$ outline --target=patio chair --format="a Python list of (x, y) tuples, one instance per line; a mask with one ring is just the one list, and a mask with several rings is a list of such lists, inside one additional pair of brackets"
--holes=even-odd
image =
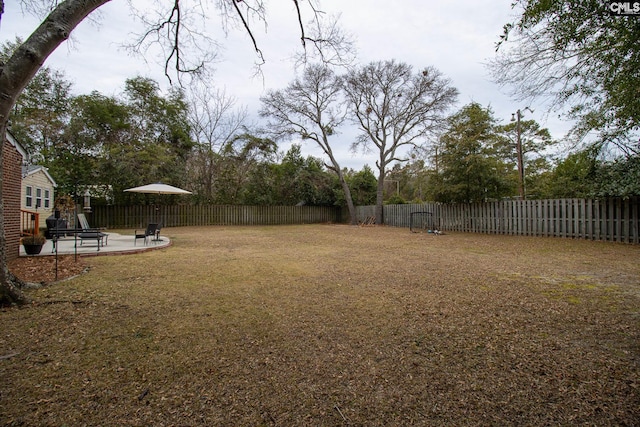
[(47, 229), (45, 232), (45, 238), (50, 239), (65, 237), (67, 233), (68, 224), (66, 220), (62, 218), (57, 218), (53, 215), (50, 215), (45, 221)]
[(81, 242), (80, 244), (83, 246), (84, 240), (95, 240), (97, 244), (97, 250), (99, 251), (101, 246), (107, 245), (108, 241), (108, 234), (103, 232), (96, 228), (91, 228), (86, 218), (85, 214), (80, 214), (80, 213), (76, 215), (81, 226), (82, 231), (77, 235)]
[(69, 235), (73, 236), (73, 234), (67, 232), (68, 224), (66, 220), (61, 218), (56, 218), (52, 215), (46, 219), (46, 223), (47, 229), (44, 236), (52, 241), (52, 253), (56, 251), (56, 246), (58, 241), (64, 239)]
[(155, 235), (153, 241), (157, 242), (162, 240), (160, 237), (160, 233), (162, 226), (162, 222), (159, 222), (157, 226), (155, 231)]
[(146, 230), (135, 230), (134, 235), (134, 246), (136, 245), (137, 239), (143, 239), (145, 245), (146, 245), (150, 237), (155, 237), (158, 227), (158, 223), (148, 223)]

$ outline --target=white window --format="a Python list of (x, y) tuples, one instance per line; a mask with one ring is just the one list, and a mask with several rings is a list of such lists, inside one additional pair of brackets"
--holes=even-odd
[(36, 205), (36, 209), (42, 207), (42, 189), (40, 188), (36, 188), (36, 199), (35, 201)]
[(43, 207), (48, 210), (50, 207), (50, 190), (46, 189), (44, 191), (44, 205)]
[(25, 193), (25, 207), (29, 208), (33, 207), (33, 190), (32, 186), (26, 186)]

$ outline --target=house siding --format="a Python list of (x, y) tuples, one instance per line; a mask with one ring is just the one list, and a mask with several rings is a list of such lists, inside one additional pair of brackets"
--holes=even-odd
[[(21, 209), (33, 212), (37, 212), (39, 215), (39, 221), (38, 228), (42, 228), (46, 227), (46, 218), (53, 214), (54, 196), (54, 186), (45, 173), (41, 169), (28, 174), (22, 179), (21, 194)], [(31, 206), (27, 206), (27, 192), (26, 190), (29, 185), (32, 189), (32, 202)], [(41, 197), (42, 203), (40, 207), (36, 209), (36, 193), (39, 188), (41, 191)], [(45, 206), (45, 192), (49, 191), (49, 207)]]
[(3, 203), (4, 207), (3, 212), (6, 243), (6, 255), (7, 261), (19, 257), (20, 237), (20, 224), (21, 188), (22, 168), (23, 157), (13, 145), (5, 140), (3, 146), (3, 171), (2, 194)]

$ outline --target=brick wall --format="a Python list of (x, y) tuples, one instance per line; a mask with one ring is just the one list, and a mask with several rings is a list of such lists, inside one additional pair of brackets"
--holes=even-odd
[(4, 207), (4, 222), (6, 241), (6, 251), (7, 261), (19, 257), (20, 237), (20, 208), (22, 165), (22, 156), (12, 144), (5, 140), (3, 146), (3, 157), (4, 155), (3, 172), (2, 195)]

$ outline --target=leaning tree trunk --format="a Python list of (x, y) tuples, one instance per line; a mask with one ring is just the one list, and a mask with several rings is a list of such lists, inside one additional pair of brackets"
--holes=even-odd
[(350, 225), (357, 225), (357, 219), (356, 215), (355, 208), (349, 186), (345, 179), (344, 175), (340, 169), (337, 169), (338, 175), (339, 180), (343, 189), (345, 195), (345, 199), (347, 203), (348, 210), (350, 217)]
[[(5, 64), (0, 64), (0, 142), (4, 143), (6, 139), (6, 131), (9, 114), (20, 94), (42, 66), (49, 55), (64, 41), (68, 38), (72, 30), (91, 13), (110, 0), (67, 0), (58, 4), (55, 8), (25, 42), (18, 47)], [(6, 252), (6, 238), (4, 230), (4, 214), (2, 197), (0, 191), (0, 299), (6, 303), (20, 303), (27, 300), (19, 289), (20, 283), (8, 270)], [(0, 187), (1, 189), (4, 157), (0, 148)]]
[(339, 164), (334, 156), (328, 141), (328, 137), (322, 125), (320, 125), (323, 129), (323, 139), (321, 144), (318, 140), (317, 142), (330, 159), (331, 163), (329, 167), (331, 169), (336, 173), (343, 190), (350, 217), (350, 225), (357, 225), (357, 219), (355, 211), (355, 208), (349, 186), (342, 171)]

